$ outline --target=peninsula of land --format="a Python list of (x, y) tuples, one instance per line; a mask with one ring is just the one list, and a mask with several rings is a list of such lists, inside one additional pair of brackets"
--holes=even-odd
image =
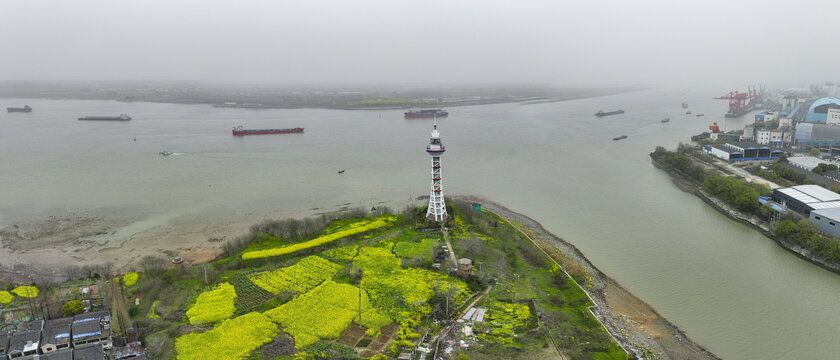
[[(166, 259), (156, 264), (165, 267), (190, 266), (215, 263), (232, 253), (231, 249), (240, 248), (266, 230), (265, 223), (254, 225), (255, 218), (246, 218), (225, 222), (214, 222), (197, 220), (176, 222), (137, 233), (118, 243), (100, 240), (132, 221), (128, 216), (114, 216), (114, 211), (107, 213), (79, 213), (59, 215), (46, 219), (22, 221), (0, 230), (3, 245), (4, 259), (31, 259), (31, 266), (10, 265), (0, 270), (0, 279), (11, 282), (28, 284), (33, 282), (43, 285), (90, 277), (96, 274), (141, 270), (149, 266), (150, 258)], [(615, 341), (626, 351), (637, 356), (650, 356), (661, 359), (717, 359), (714, 355), (698, 344), (692, 342), (682, 331), (662, 317), (652, 308), (597, 269), (572, 245), (546, 231), (542, 226), (530, 218), (487, 200), (471, 197), (459, 197), (457, 201), (482, 203), (485, 209), (497, 215), (521, 232), (576, 280), (595, 304), (589, 309)], [(456, 240), (453, 251), (478, 258), (472, 240)], [(558, 352), (595, 351), (555, 344), (557, 339), (553, 339)], [(524, 259), (528, 265), (535, 260)], [(382, 235), (389, 239), (396, 235)], [(519, 285), (525, 287), (527, 282)]]

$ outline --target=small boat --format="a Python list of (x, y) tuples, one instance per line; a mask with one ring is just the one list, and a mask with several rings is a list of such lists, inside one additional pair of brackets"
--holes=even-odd
[(7, 107), (7, 112), (11, 113), (15, 112), (19, 112), (28, 113), (32, 111), (32, 109), (29, 105), (25, 105), (23, 108), (11, 107)]
[(689, 111), (685, 111), (687, 112), (684, 114), (689, 115), (692, 113), (689, 109)]
[(419, 118), (440, 118), (448, 116), (448, 112), (444, 110), (440, 109), (421, 109), (423, 110), (409, 111), (404, 113), (404, 118), (408, 119)]
[(613, 138), (614, 141), (623, 140), (621, 139), (625, 139), (628, 137), (625, 135), (624, 135), (617, 137)]
[(158, 153), (161, 155), (164, 156), (169, 156), (175, 154), (173, 153), (165, 150)]
[(622, 114), (625, 112), (622, 110), (618, 110), (606, 112), (602, 111), (604, 110), (600, 110), (594, 114), (597, 117), (602, 117), (612, 115)]
[(686, 102), (682, 102), (681, 107), (685, 109), (686, 108), (688, 108), (688, 103)]
[(236, 136), (248, 135), (271, 134), (276, 134), (299, 133), (303, 133), (303, 128), (276, 129), (245, 129), (241, 126), (233, 127), (232, 134)]
[(118, 116), (90, 116), (82, 117), (78, 118), (78, 120), (82, 120), (105, 121), (127, 121), (131, 120), (131, 117), (125, 114), (122, 114)]
[(670, 118), (664, 118), (666, 119), (663, 119), (659, 122), (663, 123), (666, 123), (670, 121)]
[(695, 117), (701, 117), (705, 115), (703, 113), (699, 113), (695, 115), (697, 116)]
[(347, 170), (341, 169), (339, 171), (338, 169), (338, 174), (342, 174)]

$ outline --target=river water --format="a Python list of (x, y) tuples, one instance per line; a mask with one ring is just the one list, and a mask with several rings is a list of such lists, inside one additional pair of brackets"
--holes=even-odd
[[(698, 198), (677, 189), (666, 174), (651, 165), (648, 155), (657, 144), (672, 148), (717, 121), (726, 129), (741, 127), (750, 117), (723, 122), (727, 103), (710, 99), (720, 91), (657, 89), (588, 99), (531, 105), (509, 104), (449, 108), (450, 116), (438, 122), (447, 151), (443, 159), (444, 193), (471, 194), (489, 198), (542, 223), (545, 228), (576, 245), (593, 263), (717, 355), (727, 359), (828, 359), (840, 355), (840, 277), (794, 257), (760, 234), (717, 213)], [(401, 111), (347, 111), (316, 109), (272, 110), (218, 109), (205, 105), (192, 105), (27, 99), (1, 99), (0, 106), (33, 106), (33, 114), (0, 114), (0, 227), (14, 217), (42, 217), (68, 211), (112, 209), (135, 214), (137, 221), (129, 233), (188, 217), (225, 217), (265, 212), (294, 217), (345, 206), (402, 205), (429, 191), (429, 159), (424, 150), (431, 128), (431, 120), (404, 120)], [(247, 128), (305, 127), (305, 134), (233, 137), (229, 130), (240, 123)], [(77, 116), (130, 114), (134, 119), (128, 122), (76, 121)], [(626, 114), (597, 119), (592, 114), (598, 110), (624, 109)], [(679, 103), (689, 101), (692, 111), (707, 116), (684, 115)], [(157, 154), (164, 149), (177, 154), (167, 157)], [(626, 140), (612, 141), (618, 135), (628, 135)]]

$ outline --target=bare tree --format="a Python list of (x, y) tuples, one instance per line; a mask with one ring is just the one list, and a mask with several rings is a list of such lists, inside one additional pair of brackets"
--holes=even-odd
[(161, 257), (152, 255), (147, 255), (142, 258), (140, 262), (143, 272), (152, 273), (157, 273), (162, 271), (167, 262), (167, 260)]
[(470, 236), (460, 242), (468, 256), (471, 258), (482, 255), (486, 250), (486, 246), (482, 240), (474, 236)]
[(164, 353), (168, 350), (166, 349), (172, 348), (172, 339), (164, 333), (146, 338), (145, 349), (148, 356), (153, 359), (164, 358)]

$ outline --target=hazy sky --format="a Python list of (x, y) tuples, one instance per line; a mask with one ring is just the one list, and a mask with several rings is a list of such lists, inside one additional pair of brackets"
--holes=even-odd
[(240, 83), (384, 83), (535, 82), (559, 85), (628, 85), (632, 86), (699, 85), (741, 86), (747, 84), (783, 82), (806, 83), (840, 79), (840, 0), (806, 1), (710, 1), (648, 0), (508, 1), (286, 0), (261, 1), (167, 0), (120, 1), (116, 0), (0, 0), (0, 80), (189, 80)]

